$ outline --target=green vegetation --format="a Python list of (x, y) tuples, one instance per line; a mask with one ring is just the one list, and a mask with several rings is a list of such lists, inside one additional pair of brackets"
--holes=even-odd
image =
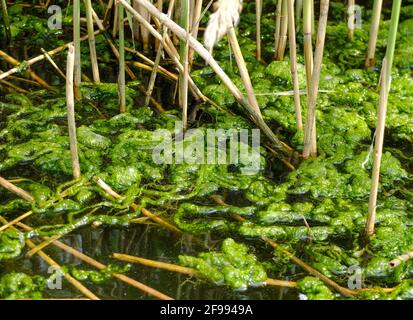
[[(75, 101), (77, 135), (82, 178), (72, 182), (72, 170), (66, 119), (67, 115), (63, 81), (50, 65), (44, 66), (44, 72), (32, 66), (58, 90), (54, 92), (29, 87), (30, 93), (12, 92), (1, 85), (0, 110), (0, 176), (5, 176), (36, 199), (30, 204), (0, 186), (0, 215), (10, 221), (28, 211), (34, 212), (27, 222), (33, 229), (20, 231), (10, 228), (0, 232), (0, 299), (41, 298), (45, 287), (45, 274), (33, 277), (19, 272), (7, 273), (20, 263), (34, 258), (24, 257), (26, 239), (43, 240), (47, 236), (65, 236), (83, 230), (133, 228), (137, 223), (152, 223), (141, 212), (142, 207), (148, 209), (187, 235), (200, 238), (207, 234), (213, 238), (206, 242), (208, 252), (201, 246), (166, 259), (198, 271), (211, 287), (222, 286), (248, 292), (248, 288), (261, 286), (269, 278), (297, 281), (297, 288), (290, 289), (294, 298), (319, 299), (346, 299), (322, 281), (296, 266), (283, 251), (264, 246), (263, 237), (270, 239), (343, 287), (347, 286), (351, 266), (360, 267), (364, 291), (358, 292), (353, 299), (413, 299), (413, 260), (407, 261), (394, 268), (388, 264), (391, 260), (413, 249), (413, 166), (413, 48), (411, 43), (413, 24), (413, 2), (407, 0), (401, 11), (386, 127), (385, 146), (382, 160), (375, 234), (366, 246), (362, 238), (366, 222), (372, 170), (372, 141), (374, 134), (379, 96), (377, 85), (389, 27), (390, 9), (384, 8), (377, 44), (376, 69), (364, 69), (369, 33), (368, 22), (354, 32), (354, 41), (349, 41), (347, 25), (343, 18), (346, 7), (340, 2), (331, 2), (329, 22), (316, 111), (318, 158), (303, 161), (284, 158), (268, 149), (263, 134), (259, 157), (260, 169), (256, 175), (244, 175), (243, 165), (205, 164), (154, 164), (152, 157), (155, 148), (163, 141), (154, 131), (162, 129), (174, 134), (175, 122), (181, 120), (181, 111), (174, 106), (170, 80), (158, 79), (160, 102), (167, 111), (160, 113), (143, 104), (146, 95), (138, 89), (150, 76), (146, 71), (133, 69), (139, 79), (126, 83), (126, 112), (120, 114), (116, 81), (117, 65), (106, 41), (111, 35), (97, 35), (95, 42), (103, 84), (82, 83), (82, 101)], [(277, 136), (298, 151), (303, 149), (303, 134), (296, 129), (293, 89), (288, 53), (283, 61), (271, 61), (275, 50), (273, 45), (275, 1), (264, 1), (262, 21), (263, 62), (256, 61), (255, 28), (255, 3), (246, 1), (238, 31), (239, 41), (263, 117)], [(190, 75), (201, 91), (218, 106), (192, 101), (199, 109), (189, 126), (205, 132), (209, 129), (253, 129), (253, 124), (247, 120), (236, 100), (210, 67), (197, 56)], [(72, 6), (64, 2), (63, 30), (49, 30), (45, 13), (39, 8), (25, 8), (17, 1), (8, 10), (12, 43), (19, 47), (29, 43), (31, 51), (37, 53), (43, 48), (49, 50), (64, 44), (70, 39)], [(135, 267), (110, 266), (98, 271), (83, 266), (65, 265), (64, 270), (78, 280), (99, 285), (106, 284), (114, 273), (131, 274)], [(236, 64), (232, 59), (228, 43), (224, 39), (214, 49), (214, 58), (237, 86), (245, 93)], [(299, 86), (306, 91), (302, 34), (297, 34)], [(121, 197), (115, 197), (98, 186), (92, 179), (97, 176)], [(21, 58), (18, 77), (28, 76), (28, 64)], [(82, 59), (82, 68), (87, 76), (91, 75), (90, 60)], [(308, 99), (304, 93), (301, 99), (304, 117)], [(82, 55), (89, 56), (87, 42), (82, 42)], [(129, 50), (125, 52), (126, 61), (137, 59)], [(133, 48), (132, 40), (125, 37), (125, 47)], [(188, 146), (194, 137), (186, 137), (182, 145)], [(55, 57), (58, 64), (63, 65), (65, 56)], [(104, 11), (96, 5), (97, 14), (103, 17)], [(366, 20), (371, 16), (370, 8), (365, 8)], [(44, 250), (55, 255), (54, 251), (48, 246)], [(0, 69), (4, 71), (6, 64), (0, 61)], [(0, 27), (0, 38), (7, 31)], [(157, 279), (146, 279), (148, 283), (154, 284)], [(212, 248), (218, 242), (221, 250)], [(218, 194), (224, 201), (215, 201)]]

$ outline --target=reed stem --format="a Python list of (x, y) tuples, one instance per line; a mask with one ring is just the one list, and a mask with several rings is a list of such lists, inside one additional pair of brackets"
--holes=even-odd
[(30, 216), (33, 214), (33, 211), (29, 211), (24, 214), (5, 224), (1, 227), (0, 228), (0, 232), (1, 232), (16, 224), (21, 221)]
[(375, 0), (374, 3), (373, 9), (372, 18), (370, 29), (369, 42), (368, 46), (367, 57), (365, 63), (366, 68), (370, 68), (374, 66), (376, 62), (375, 55), (378, 35), (381, 15), (383, 1), (381, 0)]
[[(196, 0), (196, 3), (194, 9), (194, 14), (192, 26), (191, 30), (191, 35), (196, 39), (197, 39), (199, 31), (200, 19), (201, 19), (202, 11), (202, 7), (203, 1), (201, 0)], [(189, 62), (192, 67), (193, 60), (193, 57), (195, 52), (192, 47), (191, 49), (190, 47), (189, 58)]]
[(387, 109), (387, 97), (388, 99), (387, 83), (388, 79), (387, 74), (387, 61), (385, 57), (382, 65), (380, 98), (378, 112), (377, 125), (375, 137), (374, 155), (373, 164), (371, 185), (371, 189), (368, 208), (368, 215), (365, 232), (365, 240), (368, 241), (370, 237), (374, 234), (376, 217), (376, 211), (379, 182), (382, 153), (384, 137), (385, 125)]
[(401, 4), (401, 0), (395, 0), (393, 3), (390, 28), (388, 38), (386, 56), (383, 61), (381, 77), (381, 86), (379, 106), (377, 123), (373, 165), (371, 191), (369, 200), (368, 215), (365, 233), (365, 241), (367, 242), (374, 233), (375, 227), (376, 215), (377, 199), (382, 155), (387, 109), (388, 97), (391, 85), (391, 74), (398, 28)]
[(252, 83), (249, 74), (244, 58), (240, 48), (234, 27), (231, 27), (228, 31), (227, 35), (237, 64), (239, 69), (240, 75), (245, 87), (247, 93), (247, 97), (250, 104), (255, 110), (256, 113), (261, 117), (261, 113), (258, 102), (256, 98)]
[[(256, 109), (250, 105), (239, 90), (232, 81), (225, 73), (208, 51), (202, 44), (191, 36), (189, 38), (189, 45), (209, 64), (216, 74), (220, 77), (222, 81), (240, 104), (243, 106), (251, 120), (256, 124), (269, 139), (276, 149), (288, 155), (292, 154), (293, 150), (284, 143), (280, 141), (264, 121), (260, 113), (257, 113)], [(141, 4), (159, 21), (164, 24), (178, 36), (181, 40), (187, 38), (187, 34), (183, 29), (162, 13), (147, 0), (134, 0)], [(119, 0), (124, 4), (125, 8), (133, 14), (137, 14), (135, 10), (123, 0)], [(157, 31), (152, 28), (150, 32), (154, 35), (158, 35), (161, 40), (161, 36)]]
[(321, 0), (320, 5), (320, 15), (314, 61), (314, 65), (312, 74), (308, 102), (307, 118), (306, 121), (304, 135), (304, 144), (303, 157), (306, 159), (310, 157), (317, 157), (316, 125), (315, 111), (318, 92), (319, 82), (324, 49), (325, 38), (328, 16), (329, 0)]
[(59, 67), (52, 58), (47, 52), (44, 48), (41, 48), (41, 50), (45, 57), (49, 62), (55, 69), (62, 78), (66, 81), (66, 77), (62, 70)]
[(282, 61), (284, 59), (284, 55), (287, 41), (288, 23), (288, 5), (287, 0), (282, 0), (282, 6), (281, 21), (280, 38), (279, 43), (276, 54), (276, 60)]
[(302, 17), (303, 11), (303, 0), (296, 0), (295, 3), (295, 16), (296, 26), (297, 31), (301, 30), (300, 29)]
[(397, 34), (398, 27), (402, 0), (394, 0), (393, 3), (392, 10), (390, 27), (388, 36), (386, 53), (387, 67), (386, 73), (387, 79), (387, 88), (389, 92), (390, 90), (392, 75), (392, 71), (394, 56)]
[(354, 39), (355, 19), (355, 0), (348, 0), (347, 15), (348, 13), (348, 37), (350, 41), (353, 41)]
[[(18, 62), (17, 66), (5, 72), (0, 74), (0, 80), (4, 79), (11, 76), (12, 75), (19, 72), (21, 68), (20, 67)], [(48, 55), (51, 56), (61, 52), (67, 48), (71, 44), (74, 42), (70, 42), (47, 52)], [(26, 62), (27, 66), (31, 66), (36, 63), (45, 59), (47, 59), (46, 58), (45, 54), (41, 54), (27, 61)], [(89, 36), (84, 36), (79, 40), (83, 41), (89, 38), (87, 37)], [(100, 31), (95, 31), (95, 35), (100, 33)], [(0, 49), (0, 55), (2, 51)]]
[[(184, 267), (178, 265), (152, 260), (134, 256), (123, 254), (117, 253), (112, 254), (112, 258), (122, 261), (138, 264), (150, 267), (155, 268), (161, 269), (177, 273), (185, 274), (190, 276), (199, 277), (203, 276), (196, 269)], [(274, 279), (268, 278), (265, 282), (266, 285), (274, 286), (295, 288), (297, 286), (296, 282), (281, 280)]]
[[(51, 266), (52, 266), (61, 271), (65, 279), (83, 294), (83, 295), (92, 300), (100, 300), (97, 296), (76, 279), (73, 277), (68, 273), (63, 271), (60, 265), (42, 251), (38, 251), (37, 253), (45, 262)], [(32, 249), (36, 246), (31, 240), (26, 240), (26, 243), (28, 247)]]
[(9, 191), (15, 194), (25, 200), (29, 202), (33, 202), (35, 200), (33, 196), (24, 190), (16, 186), (12, 183), (0, 176), (0, 186), (4, 187), (5, 188)]
[(73, 83), (74, 79), (75, 57), (75, 47), (71, 44), (68, 48), (67, 64), (66, 85), (66, 101), (67, 109), (68, 127), (70, 144), (72, 171), (74, 179), (79, 179), (81, 174), (80, 169), (77, 141), (76, 132), (75, 113), (74, 90)]
[[(166, 26), (163, 26), (163, 28), (162, 41), (159, 41), (159, 45), (153, 67), (150, 79), (146, 93), (145, 105), (148, 106), (150, 101), (155, 84), (156, 79), (158, 70), (160, 67), (160, 63), (163, 52), (165, 42), (168, 30)], [(171, 17), (172, 15), (175, 4), (175, 0), (170, 0), (169, 4), (168, 13), (168, 17)]]
[(276, 58), (278, 50), (280, 40), (281, 24), (282, 4), (283, 0), (277, 0), (276, 15), (275, 13), (276, 18), (275, 31), (274, 37), (275, 41), (275, 47), (274, 58)]
[(410, 251), (394, 259), (389, 263), (390, 267), (394, 268), (401, 264), (402, 262), (406, 262), (412, 259), (413, 259), (413, 251)]
[(74, 96), (76, 100), (81, 100), (81, 92), (80, 88), (81, 82), (81, 53), (80, 30), (80, 0), (73, 0), (73, 28), (74, 50), (74, 83), (73, 81), (74, 89)]
[[(157, 223), (169, 230), (175, 233), (175, 234), (182, 235), (182, 231), (160, 217), (157, 216), (148, 210), (144, 208), (141, 208), (141, 210), (142, 214)], [(92, 178), (96, 184), (109, 195), (113, 197), (116, 200), (123, 198), (117, 193), (99, 177), (96, 176)], [(139, 206), (134, 203), (133, 202), (130, 206), (131, 209), (136, 211), (140, 208)]]
[(94, 27), (92, 11), (92, 5), (91, 0), (85, 0), (86, 11), (87, 25), (88, 35), (89, 47), (91, 59), (92, 70), (94, 82), (96, 83), (100, 83), (100, 79), (99, 68), (97, 58), (96, 47), (96, 43), (94, 33)]
[(294, 13), (294, 0), (287, 0), (288, 4), (288, 32), (290, 52), (290, 60), (291, 72), (293, 81), (294, 89), (294, 100), (295, 106), (296, 120), (297, 130), (302, 131), (303, 129), (302, 116), (300, 96), (299, 82), (298, 77), (297, 63), (296, 42), (295, 28)]
[[(69, 273), (64, 272), (59, 264), (42, 251), (38, 251), (37, 254), (48, 264), (56, 269), (60, 271), (67, 281), (70, 283), (85, 296), (90, 299), (93, 300), (101, 300), (93, 293), (81, 283), (70, 275)], [(27, 240), (25, 240), (26, 244), (29, 248), (33, 248), (37, 245), (30, 240), (28, 238)], [(4, 217), (0, 216), (0, 221), (5, 225), (9, 224), (8, 223), (8, 222)], [(14, 227), (10, 227), (16, 230), (18, 230)], [(21, 225), (21, 223), (18, 224)]]
[(106, 8), (102, 23), (104, 25), (106, 25), (110, 16), (110, 14), (112, 10), (114, 4), (114, 0), (109, 0), (109, 2)]
[[(4, 58), (5, 60), (15, 66), (17, 67), (15, 68), (14, 68), (0, 75), (0, 80), (3, 79), (9, 75), (16, 72), (20, 69), (21, 63), (21, 62), (17, 60), (13, 57), (9, 55), (5, 52), (1, 50), (0, 51), (0, 57)], [(28, 72), (31, 78), (43, 87), (48, 90), (55, 90), (48, 83), (39, 76), (30, 68), (29, 67)]]
[(150, 33), (148, 28), (147, 27), (148, 24), (150, 24), (151, 17), (147, 10), (136, 1), (134, 1), (134, 7), (136, 7), (137, 11), (141, 16), (146, 23), (144, 25), (141, 21), (140, 28), (140, 33), (142, 41), (144, 52), (148, 52), (149, 50), (149, 37)]
[(312, 33), (311, 10), (311, 0), (304, 0), (303, 7), (303, 26), (304, 48), (304, 55), (306, 75), (307, 89), (307, 95), (310, 91), (310, 87), (313, 68), (313, 58), (312, 37)]
[(11, 36), (10, 21), (8, 13), (7, 5), (6, 0), (1, 0), (1, 5), (3, 20), (6, 31), (6, 43), (9, 43), (11, 40)]
[[(117, 279), (138, 289), (148, 294), (161, 300), (172, 300), (174, 299), (144, 284), (126, 276), (126, 275), (115, 273), (112, 276)], [(107, 266), (88, 256), (83, 253), (78, 251), (71, 247), (57, 240), (56, 240), (51, 243), (55, 246), (67, 252), (77, 258), (96, 268), (100, 270), (105, 269)], [(18, 223), (18, 226), (22, 228), (27, 231), (34, 230), (27, 225), (22, 223)], [(0, 220), (3, 223), (8, 223), (4, 218), (0, 216)], [(43, 237), (44, 241), (50, 239), (49, 237)]]
[(304, 270), (313, 276), (316, 277), (322, 281), (328, 286), (332, 288), (342, 295), (346, 297), (353, 297), (356, 293), (356, 292), (347, 288), (341, 286), (337, 283), (314, 268), (296, 256), (292, 253), (280, 247), (277, 243), (270, 239), (262, 236), (262, 240), (269, 244), (273, 248), (279, 250), (295, 264), (299, 266)]
[(256, 3), (256, 57), (258, 61), (261, 61), (262, 59), (261, 37), (261, 21), (262, 11), (263, 1), (261, 0), (257, 0), (255, 1)]
[(124, 25), (124, 6), (119, 2), (117, 3), (118, 11), (118, 22), (119, 44), (119, 72), (118, 81), (119, 103), (119, 109), (121, 113), (126, 112), (126, 90), (125, 67), (125, 48)]
[(187, 130), (188, 108), (188, 90), (189, 68), (189, 45), (188, 41), (190, 33), (189, 27), (190, 23), (190, 5), (189, 0), (181, 0), (181, 8), (180, 12), (181, 18), (181, 26), (186, 32), (186, 38), (180, 41), (180, 61), (184, 68), (180, 75), (179, 87), (180, 87), (179, 93), (179, 97), (180, 105), (182, 109), (182, 116), (183, 130)]
[(166, 270), (178, 273), (185, 274), (192, 276), (200, 276), (199, 272), (195, 269), (184, 267), (178, 265), (157, 261), (138, 257), (124, 254), (117, 253), (113, 253), (112, 258), (122, 261), (128, 262), (130, 263), (134, 263), (150, 267), (155, 268)]

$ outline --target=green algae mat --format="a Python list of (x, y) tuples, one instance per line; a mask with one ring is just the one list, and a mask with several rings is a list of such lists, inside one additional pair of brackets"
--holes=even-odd
[[(136, 280), (172, 298), (181, 299), (413, 299), (413, 110), (413, 1), (403, 1), (398, 29), (381, 167), (375, 233), (366, 244), (363, 236), (367, 218), (373, 163), (373, 149), (379, 99), (378, 85), (390, 22), (391, 7), (383, 7), (377, 42), (377, 62), (374, 68), (364, 68), (369, 36), (372, 1), (361, 2), (363, 24), (354, 30), (354, 38), (349, 42), (345, 3), (331, 2), (321, 71), (316, 113), (318, 158), (303, 160), (299, 155), (303, 149), (303, 133), (297, 129), (289, 54), (281, 61), (274, 61), (274, 40), (277, 0), (264, 0), (261, 20), (262, 60), (256, 60), (256, 18), (255, 1), (245, 1), (237, 31), (238, 39), (263, 118), (274, 134), (296, 151), (288, 157), (271, 148), (264, 134), (258, 134), (259, 146), (250, 146), (256, 128), (219, 77), (195, 54), (190, 76), (209, 102), (190, 101), (189, 128), (195, 130), (182, 136), (178, 125), (183, 112), (175, 102), (175, 80), (158, 75), (154, 95), (163, 109), (143, 105), (151, 68), (140, 68), (131, 62), (148, 63), (135, 53), (144, 52), (140, 42), (126, 37), (126, 58), (137, 79), (126, 78), (126, 112), (119, 113), (116, 57), (111, 51), (108, 39), (118, 46), (110, 31), (96, 35), (96, 47), (102, 83), (93, 84), (87, 40), (81, 45), (84, 80), (81, 86), (82, 99), (75, 102), (78, 150), (82, 178), (74, 180), (67, 122), (65, 80), (46, 59), (28, 68), (27, 61), (32, 57), (63, 45), (72, 39), (72, 6), (63, 1), (54, 1), (62, 10), (62, 29), (49, 29), (49, 14), (39, 1), (7, 1), (10, 29), (0, 25), (1, 50), (19, 59), (18, 71), (0, 83), (0, 176), (33, 196), (34, 201), (28, 201), (0, 186), (0, 227), (27, 213), (27, 217), (0, 231), (0, 299), (82, 298), (86, 294), (67, 279), (73, 279), (102, 299), (150, 299), (163, 297), (124, 282), (122, 277)], [(228, 41), (224, 39), (214, 47), (213, 56), (235, 85), (246, 93)], [(298, 76), (304, 119), (307, 107), (302, 28), (297, 29)], [(154, 265), (127, 262), (114, 258), (114, 252), (149, 259)], [(219, 157), (230, 159), (234, 149), (249, 156), (244, 161), (220, 162)], [(40, 88), (28, 72), (36, 72), (51, 86), (50, 90)], [(63, 50), (52, 58), (64, 70), (67, 54)], [(0, 58), (0, 74), (14, 67), (10, 62)], [(220, 142), (211, 144), (207, 136), (221, 129)], [(178, 151), (168, 145), (180, 146), (188, 157), (177, 158)], [(168, 70), (178, 72), (167, 58), (161, 65)], [(53, 239), (75, 250), (75, 255), (55, 244)], [(246, 139), (232, 139), (234, 132), (246, 133)], [(96, 13), (102, 17), (106, 11), (96, 4)], [(144, 54), (155, 61), (156, 49)], [(159, 155), (172, 161), (156, 161), (154, 154)], [(55, 261), (52, 268), (42, 253)], [(208, 22), (208, 13), (201, 21), (202, 26)], [(158, 264), (166, 262), (173, 271)], [(101, 265), (88, 262), (85, 255)]]

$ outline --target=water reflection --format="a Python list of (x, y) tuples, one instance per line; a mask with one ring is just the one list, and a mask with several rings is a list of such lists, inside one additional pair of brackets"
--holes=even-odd
[[(192, 241), (190, 237), (177, 238), (167, 231), (151, 225), (139, 225), (128, 228), (101, 228), (95, 229), (88, 227), (79, 230), (74, 234), (67, 235), (61, 241), (104, 264), (124, 264), (110, 258), (112, 253), (117, 252), (165, 262), (176, 263), (179, 254), (196, 255), (199, 250), (206, 250), (200, 244)], [(250, 299), (296, 299), (296, 291), (277, 288), (252, 288), (243, 292), (234, 291), (225, 287), (219, 287), (204, 281), (184, 275), (133, 264), (131, 269), (126, 275), (177, 299), (209, 299), (224, 300), (239, 299), (243, 300)], [(151, 299), (153, 298), (135, 288), (118, 280), (113, 279), (103, 285), (97, 285), (84, 281), (85, 286), (102, 299)], [(47, 276), (49, 266), (38, 256), (29, 259), (24, 257), (7, 266), (5, 272), (20, 271), (30, 274), (39, 274)], [(44, 250), (60, 265), (73, 266), (81, 268), (94, 270), (95, 269), (68, 253), (51, 245)], [(63, 290), (47, 290), (46, 295), (51, 298), (71, 298), (75, 297), (83, 298), (79, 292), (64, 281)], [(208, 235), (203, 240), (208, 247), (215, 247), (218, 242)]]

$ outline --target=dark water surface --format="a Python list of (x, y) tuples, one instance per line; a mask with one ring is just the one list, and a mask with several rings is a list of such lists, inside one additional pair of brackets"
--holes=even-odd
[[(136, 225), (126, 228), (103, 228), (95, 229), (88, 227), (83, 228), (72, 234), (65, 236), (61, 241), (104, 264), (125, 264), (110, 258), (113, 253), (122, 253), (165, 262), (176, 263), (179, 254), (196, 255), (201, 246), (187, 237), (181, 239), (156, 226), (148, 225)], [(236, 291), (185, 275), (134, 264), (126, 275), (166, 294), (176, 299), (208, 299), (225, 300), (238, 299), (242, 300), (255, 299), (270, 299), (274, 300), (285, 299), (298, 299), (296, 290), (272, 287), (251, 288), (246, 291)], [(118, 280), (112, 279), (106, 283), (99, 285), (83, 281), (81, 282), (101, 299), (152, 299), (152, 297), (129, 285)], [(23, 257), (0, 267), (0, 273), (13, 272), (23, 272), (34, 275), (42, 275), (48, 277), (49, 265), (38, 256), (30, 258)], [(44, 251), (60, 265), (73, 266), (83, 269), (92, 270), (97, 270), (68, 253), (50, 244)], [(44, 295), (45, 298), (83, 298), (82, 294), (63, 279), (63, 287), (60, 291), (47, 289)], [(205, 237), (205, 243), (210, 245), (212, 240)]]

